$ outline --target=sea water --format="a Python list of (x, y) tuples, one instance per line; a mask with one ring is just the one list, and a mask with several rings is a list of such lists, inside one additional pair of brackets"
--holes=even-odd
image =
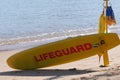
[[(100, 15), (101, 15), (103, 9), (104, 1), (102, 0), (0, 0), (0, 51), (7, 50), (15, 49), (20, 48), (27, 48), (51, 42), (69, 37), (71, 37), (81, 35), (86, 35), (90, 34), (97, 33), (98, 29), (98, 24)], [(119, 12), (120, 14), (120, 9), (119, 0), (110, 0), (113, 9), (116, 17), (117, 23), (117, 25), (113, 26), (112, 25), (109, 29), (110, 32), (115, 32), (119, 34), (120, 32), (120, 17)]]

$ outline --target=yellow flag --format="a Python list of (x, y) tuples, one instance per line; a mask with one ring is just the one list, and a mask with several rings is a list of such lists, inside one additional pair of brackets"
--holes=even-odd
[(99, 27), (98, 32), (101, 33), (105, 33), (106, 29), (106, 16), (103, 14), (101, 14), (99, 21)]

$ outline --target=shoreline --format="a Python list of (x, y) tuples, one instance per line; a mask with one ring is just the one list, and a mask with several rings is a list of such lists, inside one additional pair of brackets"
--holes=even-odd
[[(83, 35), (81, 35), (83, 34), (79, 35), (65, 36), (57, 37), (52, 38), (43, 40), (37, 40), (29, 42), (30, 41), (26, 42), (19, 42), (21, 43), (17, 42), (16, 44), (16, 42), (13, 44), (0, 45), (0, 52), (7, 51), (15, 50), (26, 49), (32, 48), (38, 46), (42, 45), (53, 42), (66, 39), (67, 38), (79, 36), (89, 35), (94, 34), (98, 34), (96, 33), (91, 33), (87, 34), (87, 33)], [(120, 38), (120, 34), (118, 34), (119, 36)], [(114, 33), (113, 31), (112, 33)]]
[(10, 68), (6, 63), (7, 58), (14, 54), (23, 50), (25, 50), (24, 49), (5, 51), (0, 52), (0, 63), (1, 61), (0, 70), (1, 68), (0, 75), (0, 79), (3, 80), (34, 80), (53, 80), (51, 79), (60, 80), (89, 80), (93, 79), (98, 80), (104, 80), (108, 79), (111, 80), (115, 79), (118, 80), (120, 77), (120, 63), (119, 59), (120, 53), (119, 55), (120, 49), (120, 45), (110, 50), (109, 51), (110, 66), (108, 67), (99, 67), (103, 62), (101, 57), (101, 62), (99, 63), (98, 57), (97, 55), (95, 56), (73, 62), (56, 66), (44, 68), (35, 70), (25, 71), (21, 71)]

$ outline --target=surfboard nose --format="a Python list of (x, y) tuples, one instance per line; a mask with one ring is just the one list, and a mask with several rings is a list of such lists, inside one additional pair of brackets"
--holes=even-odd
[(15, 60), (11, 57), (10, 56), (7, 60), (7, 63), (9, 67), (14, 68), (15, 66), (14, 62), (15, 64)]
[[(8, 66), (14, 69), (27, 70), (33, 69), (31, 70), (36, 69), (37, 69), (35, 66), (35, 64), (32, 64), (32, 61), (31, 63), (29, 62), (28, 61), (29, 57), (28, 60), (26, 56), (20, 56), (19, 54), (19, 56), (16, 54), (12, 56), (7, 59), (7, 62)], [(30, 61), (30, 60), (29, 59), (29, 61)]]

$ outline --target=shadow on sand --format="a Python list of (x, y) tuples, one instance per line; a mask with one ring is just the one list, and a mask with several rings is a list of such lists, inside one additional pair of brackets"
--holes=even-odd
[(29, 77), (34, 76), (32, 77), (40, 76), (38, 77), (43, 76), (54, 76), (51, 78), (45, 80), (47, 80), (56, 79), (62, 76), (76, 75), (86, 74), (89, 73), (96, 72), (96, 71), (88, 69), (84, 70), (70, 69), (41, 69), (39, 70), (29, 70), (25, 71), (27, 70), (23, 71), (14, 71), (0, 72), (0, 76), (27, 76), (27, 77), (31, 76)]

